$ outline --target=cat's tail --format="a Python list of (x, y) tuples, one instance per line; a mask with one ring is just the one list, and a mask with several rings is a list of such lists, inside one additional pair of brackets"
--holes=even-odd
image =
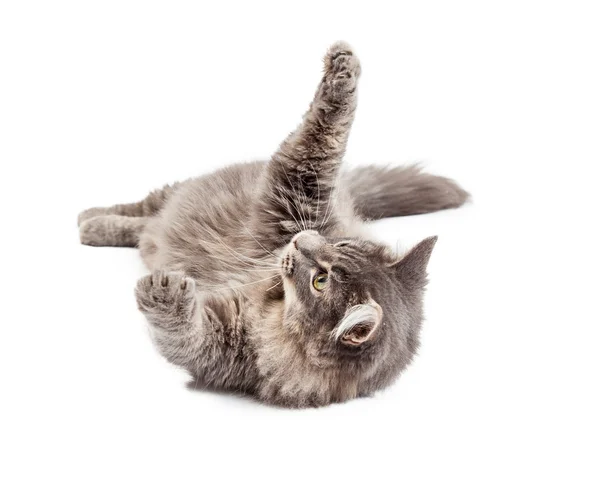
[(357, 214), (366, 220), (373, 220), (388, 217), (422, 214), (462, 206), (469, 198), (469, 194), (451, 179), (422, 172), (421, 167), (415, 165), (400, 167), (382, 167), (373, 165), (350, 170), (343, 175), (353, 198)]

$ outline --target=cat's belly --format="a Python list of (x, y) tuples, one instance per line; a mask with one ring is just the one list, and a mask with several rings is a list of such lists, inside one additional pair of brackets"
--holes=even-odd
[(212, 174), (184, 182), (173, 195), (158, 216), (151, 219), (140, 237), (140, 252), (147, 268), (184, 271), (203, 285), (221, 285), (247, 280), (248, 274), (266, 273), (268, 268), (276, 266), (276, 258), (260, 248), (248, 233), (248, 223), (254, 203), (264, 163), (256, 162), (224, 168)]

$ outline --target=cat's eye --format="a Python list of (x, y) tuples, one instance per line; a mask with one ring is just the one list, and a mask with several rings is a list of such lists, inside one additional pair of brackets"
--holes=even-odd
[(320, 291), (324, 290), (327, 284), (328, 279), (328, 275), (326, 273), (322, 273), (315, 276), (312, 283), (313, 287), (318, 291)]

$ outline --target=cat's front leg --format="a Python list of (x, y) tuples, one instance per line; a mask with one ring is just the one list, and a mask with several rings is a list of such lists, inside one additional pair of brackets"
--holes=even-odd
[(158, 270), (139, 280), (135, 290), (136, 301), (139, 309), (145, 316), (149, 324), (153, 341), (160, 352), (166, 359), (172, 363), (185, 368), (194, 374), (202, 368), (202, 353), (207, 342), (206, 329), (202, 323), (202, 317), (198, 315), (198, 297), (194, 280), (179, 272), (169, 272)]
[(358, 58), (349, 45), (344, 42), (338, 42), (331, 46), (324, 59), (324, 73), (323, 78), (315, 97), (315, 102), (310, 107), (324, 122), (336, 128), (341, 133), (347, 133), (346, 129), (351, 126), (345, 123), (351, 119), (356, 107), (357, 93), (357, 82), (360, 76), (361, 68)]
[[(304, 187), (302, 180), (312, 180), (316, 183), (316, 174), (326, 188), (337, 176), (337, 171), (344, 153), (352, 124), (357, 103), (357, 85), (361, 71), (360, 62), (350, 46), (342, 41), (331, 46), (324, 58), (324, 73), (313, 100), (300, 125), (280, 146), (279, 150), (274, 154), (270, 166), (273, 173), (278, 175), (281, 184), (294, 187)], [(278, 170), (282, 167), (294, 176), (288, 177)], [(312, 198), (317, 192), (309, 188), (305, 193)]]
[(281, 145), (268, 164), (260, 203), (257, 208), (255, 230), (265, 243), (276, 247), (288, 242), (294, 234), (303, 229), (326, 229), (329, 223), (335, 222), (336, 218), (331, 209), (331, 199), (335, 192), (339, 169), (345, 150), (356, 107), (357, 95), (357, 83), (361, 70), (358, 59), (348, 44), (339, 41), (330, 48), (324, 59), (324, 73), (312, 103), (299, 126)]
[(136, 298), (139, 309), (145, 314), (151, 328), (153, 341), (163, 356), (172, 363), (185, 368), (203, 384), (210, 386), (246, 390), (252, 385), (257, 373), (251, 358), (243, 320), (244, 298), (233, 291), (222, 290), (210, 292), (198, 291), (194, 280), (180, 272), (157, 271), (139, 280), (136, 289)]

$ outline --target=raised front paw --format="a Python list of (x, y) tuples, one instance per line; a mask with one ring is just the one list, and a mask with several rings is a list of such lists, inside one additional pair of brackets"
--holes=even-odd
[(324, 89), (323, 88), (324, 99), (331, 99), (335, 101), (340, 101), (347, 97), (355, 95), (356, 84), (361, 72), (360, 62), (348, 44), (340, 41), (332, 45), (329, 49), (324, 59), (324, 63), (325, 67), (323, 83)]
[(158, 270), (140, 279), (137, 284), (135, 292), (138, 307), (147, 317), (150, 322), (158, 327), (169, 329), (185, 325), (191, 320), (194, 310), (196, 300), (194, 280), (180, 272), (169, 272)]

